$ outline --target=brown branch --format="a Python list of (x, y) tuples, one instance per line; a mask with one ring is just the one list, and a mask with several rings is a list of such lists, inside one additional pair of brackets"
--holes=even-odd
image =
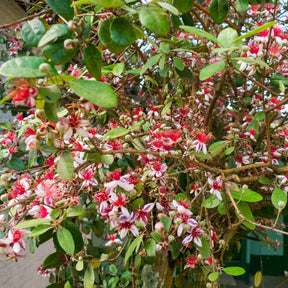
[(22, 18), (21, 19), (11, 23), (0, 26), (0, 29), (5, 29), (20, 23), (23, 22), (30, 20), (45, 14), (49, 13), (53, 11), (50, 7), (49, 9), (46, 10), (38, 13), (36, 14), (35, 14)]
[(212, 99), (208, 109), (207, 115), (205, 121), (209, 131), (211, 131), (212, 126), (213, 114), (214, 107), (216, 103), (217, 100), (221, 94), (225, 83), (227, 71), (225, 71), (222, 75), (219, 82), (218, 82), (217, 86), (213, 99)]

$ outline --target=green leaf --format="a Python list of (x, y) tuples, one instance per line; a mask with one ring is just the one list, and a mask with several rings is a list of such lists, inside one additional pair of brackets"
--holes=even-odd
[(214, 157), (218, 155), (224, 150), (226, 146), (229, 142), (230, 141), (218, 141), (214, 143), (209, 146), (208, 150), (211, 154), (212, 157)]
[(58, 162), (57, 163), (57, 172), (60, 178), (65, 181), (72, 181), (73, 179), (73, 169), (74, 171), (73, 164), (73, 157), (71, 152), (69, 151), (64, 151), (61, 156)]
[(143, 236), (143, 234), (141, 234), (141, 235), (134, 239), (132, 243), (130, 245), (125, 255), (125, 266), (127, 262), (131, 256), (135, 249), (136, 252), (136, 254), (142, 242)]
[(71, 255), (74, 255), (75, 248), (75, 244), (72, 235), (69, 230), (68, 230), (64, 228), (61, 228), (57, 230), (57, 239), (59, 243), (59, 244), (64, 251)]
[(38, 92), (42, 99), (49, 103), (53, 103), (58, 101), (60, 98), (62, 93), (60, 88), (56, 85), (50, 85), (52, 86), (40, 87), (36, 87), (38, 88)]
[(254, 118), (256, 119), (254, 120), (261, 121), (265, 119), (265, 113), (263, 112), (258, 112), (256, 113)]
[(77, 6), (83, 4), (88, 4), (100, 6), (104, 8), (115, 8), (124, 6), (125, 4), (123, 0), (80, 0), (75, 2), (70, 6)]
[(165, 35), (169, 32), (170, 28), (169, 19), (168, 15), (160, 8), (155, 6), (153, 6), (145, 7), (145, 6), (140, 9), (139, 16), (140, 21), (142, 25), (146, 27), (148, 29), (156, 34), (156, 36)]
[(69, 281), (67, 281), (64, 286), (64, 288), (72, 288), (72, 287)]
[(277, 21), (274, 21), (267, 23), (247, 33), (242, 35), (236, 39), (234, 40), (232, 44), (236, 43), (237, 42), (242, 40), (242, 39), (250, 37), (260, 32), (265, 30), (278, 23)]
[(5, 130), (9, 131), (14, 129), (13, 126), (14, 125), (10, 122), (3, 122), (5, 123), (0, 123), (0, 127)]
[(108, 284), (111, 288), (115, 288), (117, 285), (119, 281), (119, 277), (118, 276), (116, 277), (112, 277), (109, 279)]
[(126, 18), (122, 17), (117, 17), (112, 20), (110, 27), (111, 38), (113, 42), (122, 47), (126, 47), (130, 45), (136, 40), (136, 36), (132, 25)]
[(228, 274), (234, 276), (239, 276), (245, 274), (246, 271), (244, 271), (246, 270), (240, 267), (226, 267), (228, 268), (224, 268), (223, 271)]
[(172, 219), (169, 217), (164, 217), (166, 218), (161, 219), (161, 223), (163, 224), (164, 228), (164, 233), (168, 233), (169, 230), (172, 223)]
[(106, 84), (102, 82), (98, 81), (84, 80), (76, 80), (78, 81), (69, 82), (70, 86), (76, 94), (84, 98), (90, 102), (98, 106), (105, 108), (110, 108), (114, 107), (117, 103), (117, 97), (113, 89)]
[(65, 49), (64, 46), (63, 42), (61, 39), (60, 41), (52, 44), (47, 45), (42, 51), (44, 56), (48, 59), (50, 59), (53, 64), (56, 65), (61, 65), (65, 64), (69, 62), (74, 58), (77, 53), (78, 49), (77, 48), (70, 50)]
[(236, 58), (232, 58), (232, 60), (236, 60), (241, 61), (246, 63), (251, 64), (255, 63), (261, 66), (268, 67), (269, 67), (269, 65), (263, 61), (260, 60), (247, 57), (234, 57)]
[(84, 288), (93, 288), (94, 286), (94, 282), (95, 278), (94, 269), (93, 271), (92, 265), (89, 264), (87, 267), (87, 268), (84, 275)]
[(180, 28), (186, 31), (195, 35), (203, 37), (213, 42), (218, 43), (218, 41), (216, 37), (209, 33), (205, 31), (194, 27), (188, 26), (181, 26), (178, 28)]
[(264, 185), (272, 183), (270, 182), (272, 181), (268, 178), (266, 177), (262, 177), (258, 180), (259, 182), (260, 183)]
[(213, 19), (216, 24), (221, 24), (224, 22), (229, 10), (229, 6), (226, 0), (212, 0), (209, 5), (209, 10), (211, 18)]
[(202, 237), (201, 239), (202, 245), (202, 247), (200, 247), (195, 244), (197, 248), (200, 252), (201, 255), (203, 259), (208, 259), (210, 257), (211, 253), (209, 243), (206, 239)]
[(52, 41), (53, 41), (62, 36), (70, 32), (69, 31), (68, 26), (65, 24), (55, 24), (46, 32), (40, 40), (38, 44), (38, 47), (41, 47), (47, 44)]
[(156, 3), (164, 9), (167, 10), (173, 14), (177, 16), (179, 15), (179, 13), (178, 9), (174, 7), (170, 4), (165, 2), (158, 2)]
[(43, 224), (49, 223), (54, 220), (50, 219), (31, 219), (33, 220), (28, 220), (20, 223), (14, 226), (13, 229), (24, 229), (36, 226)]
[(112, 276), (116, 276), (117, 274), (117, 267), (116, 266), (112, 264), (112, 265), (109, 266), (109, 272)]
[(243, 189), (241, 188), (239, 188), (239, 191), (230, 191), (233, 198), (238, 200), (250, 202), (257, 202), (263, 200), (263, 197), (259, 194), (249, 189), (246, 189), (243, 195), (242, 194)]
[(75, 267), (78, 272), (79, 270), (79, 272), (83, 270), (84, 266), (84, 262), (82, 261), (78, 261)]
[(219, 273), (218, 272), (214, 272), (210, 274), (209, 273), (208, 279), (212, 282), (216, 281), (218, 279), (219, 275)]
[(82, 234), (80, 231), (78, 226), (72, 222), (67, 220), (63, 222), (62, 221), (61, 225), (70, 232), (73, 238), (75, 245), (75, 254), (80, 252), (83, 248), (84, 247), (84, 243), (83, 239)]
[[(242, 202), (241, 200), (241, 202), (237, 204), (238, 208), (244, 217), (245, 217), (249, 220), (253, 222), (255, 222), (255, 219), (249, 206), (246, 202)], [(248, 222), (243, 222), (243, 225), (250, 229), (250, 230), (254, 230), (256, 226)], [(236, 213), (236, 215), (240, 221), (242, 218)]]
[(236, 0), (236, 4), (235, 5), (236, 11), (242, 13), (240, 12), (244, 12), (249, 9), (249, 4), (248, 0)]
[(169, 112), (172, 105), (172, 101), (169, 101), (162, 110), (161, 112), (161, 116), (163, 116), (168, 112)]
[[(271, 199), (273, 206), (277, 209), (282, 209), (286, 206), (287, 202), (287, 196), (285, 192), (281, 189), (277, 187), (273, 190), (272, 194)], [(285, 203), (284, 207), (279, 207), (279, 202), (281, 201)]]
[(56, 252), (49, 255), (44, 259), (43, 264), (43, 268), (44, 270), (52, 268), (55, 268), (61, 266), (63, 264), (63, 260), (60, 258), (63, 254), (59, 252)]
[(254, 285), (255, 287), (259, 287), (261, 285), (262, 279), (262, 273), (261, 271), (257, 271), (255, 274), (254, 279)]
[(145, 249), (147, 253), (148, 256), (152, 257), (156, 255), (156, 244), (155, 240), (150, 238), (151, 239), (148, 239), (145, 245)]
[(120, 76), (123, 72), (125, 68), (125, 64), (123, 63), (117, 63), (113, 68), (112, 73), (116, 76)]
[(107, 138), (108, 136), (111, 140), (112, 139), (124, 136), (128, 134), (129, 132), (129, 130), (125, 128), (121, 127), (116, 127), (118, 128), (115, 128), (107, 132), (104, 137), (104, 140), (108, 139)]
[(157, 243), (161, 242), (161, 237), (157, 232), (153, 231), (152, 230), (151, 235)]
[(101, 75), (101, 71), (103, 64), (103, 62), (101, 54), (99, 50), (93, 45), (89, 43), (88, 43), (86, 48), (84, 50), (84, 62), (87, 69), (91, 76), (97, 79), (97, 80), (101, 79), (102, 73)]
[(68, 208), (67, 213), (67, 217), (74, 217), (79, 216), (79, 218), (82, 218), (85, 214), (85, 209), (83, 207), (79, 206), (76, 206)]
[(47, 231), (55, 227), (48, 225), (40, 225), (38, 226), (31, 231), (31, 233), (27, 236), (30, 237), (36, 237), (43, 234)]
[(52, 8), (55, 12), (67, 20), (72, 20), (74, 16), (74, 10), (71, 6), (72, 2), (71, 0), (46, 0), (47, 5)]
[(190, 12), (191, 8), (192, 9), (194, 2), (194, 0), (174, 0), (173, 2), (173, 6), (175, 6), (179, 11), (179, 12), (183, 13)]
[(45, 102), (44, 107), (44, 111), (47, 118), (47, 119), (53, 123), (57, 123), (59, 120), (57, 113), (58, 109), (58, 102), (52, 103)]
[(288, 78), (286, 78), (283, 74), (279, 73), (276, 74), (272, 76), (271, 76), (270, 80), (272, 85), (276, 87), (280, 87), (280, 80), (282, 83), (285, 87), (288, 86)]
[(111, 165), (114, 161), (114, 156), (112, 155), (101, 155), (101, 162), (106, 165)]
[(107, 19), (101, 23), (98, 33), (99, 38), (102, 44), (108, 48), (112, 53), (118, 53), (124, 50), (126, 48), (116, 44), (112, 39), (110, 30), (110, 26), (112, 21), (112, 19)]
[(225, 150), (225, 154), (226, 156), (231, 154), (235, 149), (235, 147), (230, 147)]
[(230, 47), (234, 40), (237, 39), (238, 35), (237, 31), (229, 27), (220, 32), (217, 38), (218, 41), (221, 45), (221, 47), (226, 47), (224, 48)]
[(33, 56), (23, 56), (25, 57), (20, 57), (12, 59), (6, 62), (1, 66), (0, 70), (0, 74), (1, 74), (8, 77), (17, 77), (30, 78), (45, 77), (48, 75), (45, 73), (39, 72), (39, 68), (40, 64), (44, 63), (48, 63), (50, 66), (50, 74), (56, 76), (57, 72), (54, 67), (45, 60), (39, 57)]
[(6, 164), (7, 167), (13, 170), (18, 171), (22, 171), (26, 169), (26, 166), (24, 161), (20, 159), (15, 158), (11, 158), (13, 159), (7, 161)]
[(223, 60), (222, 60), (215, 63), (209, 65), (203, 68), (200, 73), (200, 77), (199, 77), (201, 81), (203, 81), (211, 77), (212, 75), (221, 71), (226, 68), (226, 62)]
[(174, 260), (178, 258), (181, 253), (182, 243), (176, 242), (174, 241), (169, 244), (169, 248), (171, 252), (172, 259), (174, 259)]
[(212, 196), (209, 198), (205, 200), (201, 203), (201, 207), (205, 207), (209, 209), (212, 209), (218, 206), (221, 202), (215, 195), (213, 196)]
[(157, 54), (153, 56), (145, 63), (145, 65), (141, 68), (140, 75), (143, 75), (146, 71), (149, 68), (155, 65), (156, 63), (157, 65), (157, 63), (162, 55), (163, 54)]
[(38, 45), (38, 43), (45, 33), (46, 31), (45, 25), (37, 18), (34, 19), (26, 22), (23, 26), (21, 32), (22, 37), (25, 42), (29, 45), (33, 47), (37, 47)]
[(183, 63), (183, 59), (178, 57), (173, 57), (173, 61), (175, 66), (178, 70), (183, 71), (185, 69), (185, 65)]

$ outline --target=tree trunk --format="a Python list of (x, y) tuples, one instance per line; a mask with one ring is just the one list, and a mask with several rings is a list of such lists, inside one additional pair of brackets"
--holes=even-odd
[(158, 283), (157, 288), (171, 288), (173, 283), (174, 272), (175, 268), (175, 261), (174, 261), (168, 257), (167, 256), (164, 249), (160, 250), (162, 251), (157, 252), (153, 266), (153, 271), (158, 280)]

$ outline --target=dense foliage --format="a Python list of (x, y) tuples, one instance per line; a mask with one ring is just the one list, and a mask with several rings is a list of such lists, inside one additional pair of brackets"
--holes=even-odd
[[(193, 287), (217, 287), (218, 276), (224, 272), (237, 276), (246, 272), (242, 267), (225, 267), (225, 261), (230, 260), (240, 239), (252, 231), (255, 239), (264, 239), (271, 245), (280, 246), (267, 238), (261, 238), (269, 229), (287, 235), (284, 224), (278, 222), (280, 214), (287, 215), (288, 168), (287, 164), (288, 118), (286, 104), (288, 100), (287, 8), (278, 1), (242, 0), (169, 0), (165, 1), (109, 0), (37, 0), (23, 2), (29, 14), (28, 18), (1, 27), (1, 43), (7, 47), (6, 62), (0, 67), (0, 74), (8, 78), (2, 85), (2, 105), (18, 112), (14, 122), (0, 123), (2, 130), (0, 158), (2, 162), (0, 219), (1, 223), (1, 252), (6, 258), (17, 259), (26, 248), (28, 239), (30, 252), (52, 238), (56, 251), (44, 260), (39, 272), (50, 275), (51, 287), (150, 287), (183, 287), (187, 278), (194, 282)], [(17, 34), (12, 36), (11, 26)]]

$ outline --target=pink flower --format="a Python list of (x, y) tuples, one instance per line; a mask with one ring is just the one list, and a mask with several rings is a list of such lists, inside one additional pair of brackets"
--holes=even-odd
[(198, 257), (195, 255), (191, 255), (186, 258), (185, 259), (186, 264), (184, 268), (184, 269), (189, 268), (193, 268), (191, 269), (195, 268), (195, 266), (198, 261)]
[(84, 172), (80, 172), (79, 174), (79, 178), (83, 179), (82, 186), (86, 186), (86, 187), (91, 185), (93, 186), (97, 186), (98, 184), (97, 180), (93, 177), (96, 173), (97, 172), (92, 172), (94, 171), (90, 168), (86, 168)]
[(105, 244), (105, 246), (109, 246), (110, 247), (114, 244), (120, 244), (124, 243), (119, 239), (116, 239), (117, 235), (116, 233), (107, 237), (111, 240), (109, 241)]
[(167, 171), (167, 166), (164, 162), (163, 164), (160, 162), (154, 162), (151, 167), (152, 171), (150, 172), (149, 177), (153, 177), (156, 176), (157, 178), (162, 177), (165, 173), (166, 169)]
[(154, 205), (154, 203), (148, 203), (150, 204), (146, 204), (143, 208), (139, 208), (136, 213), (136, 219), (138, 220), (146, 226), (148, 222), (148, 213), (153, 209)]
[(221, 192), (219, 190), (223, 189), (222, 181), (221, 176), (219, 176), (214, 180), (210, 177), (208, 177), (208, 182), (211, 187), (212, 185), (212, 189), (210, 190), (210, 194), (215, 195), (216, 195), (217, 198), (221, 201), (223, 200), (221, 194)]
[(204, 233), (204, 231), (198, 227), (191, 227), (189, 231), (188, 232), (190, 235), (184, 238), (184, 241), (183, 239), (182, 244), (186, 244), (192, 241), (193, 240), (196, 245), (200, 247), (202, 247), (202, 243), (200, 238)]
[(127, 175), (121, 176), (121, 169), (115, 171), (110, 173), (110, 177), (115, 180), (105, 183), (104, 186), (105, 187), (111, 190), (113, 190), (118, 186), (129, 192), (133, 190), (134, 188), (134, 184), (131, 184), (129, 175)]
[(119, 231), (119, 235), (122, 240), (125, 237), (129, 231), (131, 231), (134, 236), (137, 237), (139, 236), (139, 233), (137, 228), (135, 224), (136, 214), (135, 215), (132, 211), (131, 215), (128, 210), (124, 207), (121, 208), (122, 215), (121, 213), (118, 219), (117, 227)]
[(212, 137), (211, 134), (205, 134), (207, 133), (203, 131), (199, 131), (196, 136), (197, 140), (193, 141), (193, 145), (196, 149), (196, 153), (198, 153), (202, 150), (204, 154), (207, 154), (207, 148), (205, 142), (209, 141)]

